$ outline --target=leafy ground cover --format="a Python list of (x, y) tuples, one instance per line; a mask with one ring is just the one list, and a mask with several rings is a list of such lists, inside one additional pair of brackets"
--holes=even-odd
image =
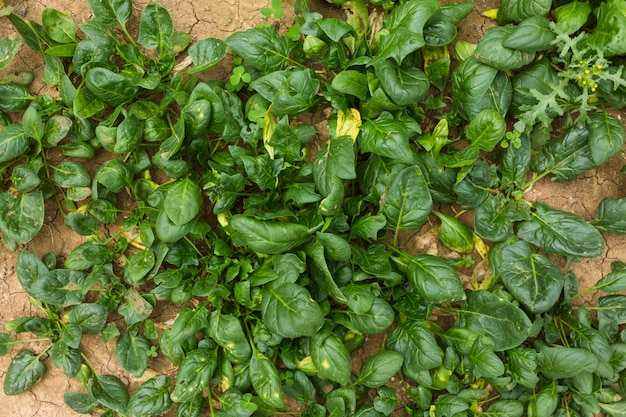
[[(7, 66), (22, 43), (45, 57), (44, 82), (55, 94), (31, 94), (29, 73), (7, 74), (0, 88), (3, 128), (0, 132), (0, 159), (4, 174), (0, 222), (3, 244), (18, 251), (17, 278), (39, 312), (11, 318), (0, 338), (2, 354), (15, 353), (4, 377), (4, 395), (18, 395), (32, 388), (46, 373), (45, 359), (83, 385), (64, 399), (77, 413), (132, 416), (165, 414), (242, 416), (288, 414), (381, 416), (385, 415), (486, 416), (625, 414), (626, 373), (624, 334), (626, 275), (625, 263), (613, 262), (612, 271), (580, 293), (573, 264), (605, 254), (605, 234), (626, 234), (624, 196), (602, 199), (590, 221), (529, 196), (542, 178), (567, 183), (603, 165), (622, 150), (625, 130), (618, 114), (626, 99), (623, 63), (624, 3), (503, 2), (493, 16), (500, 25), (487, 29), (476, 44), (456, 40), (457, 26), (475, 8), (473, 3), (440, 4), (434, 1), (347, 3), (348, 19), (326, 18), (301, 1), (295, 5), (297, 23), (282, 31), (267, 23), (226, 37), (195, 40), (175, 29), (169, 11), (155, 2), (136, 12), (140, 18), (136, 37), (126, 27), (133, 13), (132, 2), (89, 0), (94, 17), (78, 25), (62, 11), (45, 7), (39, 22), (23, 19), (7, 7), (3, 13), (23, 38), (1, 40)], [(65, 224), (86, 239), (60, 260), (53, 252), (40, 257), (27, 246), (42, 230), (50, 206), (61, 214)], [(115, 358), (125, 373), (142, 381), (130, 390), (120, 376), (103, 372), (81, 342), (93, 335), (115, 346)], [(401, 240), (430, 226), (445, 251), (407, 251)], [(231, 76), (225, 81), (204, 76), (207, 70), (223, 62), (229, 49), (233, 55)], [(381, 344), (356, 367), (353, 359), (369, 336)], [(176, 315), (169, 323), (156, 320), (163, 305), (175, 306)], [(575, 301), (590, 291), (604, 294), (592, 304), (580, 306)], [(279, 19), (285, 9), (275, 1), (261, 13)], [(155, 373), (149, 368), (158, 360), (170, 363), (175, 372)], [(312, 113), (325, 116), (323, 123), (310, 123)], [(38, 349), (20, 347), (35, 338)]]

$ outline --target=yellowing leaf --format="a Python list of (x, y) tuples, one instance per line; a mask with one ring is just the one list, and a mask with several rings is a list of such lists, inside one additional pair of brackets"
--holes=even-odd
[(495, 20), (497, 16), (499, 9), (497, 8), (493, 8), (495, 9), (490, 9), (483, 12), (482, 15), (488, 18), (493, 19)]
[(357, 109), (351, 108), (348, 114), (341, 110), (338, 111), (336, 134), (338, 136), (350, 136), (354, 143), (359, 133), (359, 127), (361, 126), (362, 122), (360, 114)]

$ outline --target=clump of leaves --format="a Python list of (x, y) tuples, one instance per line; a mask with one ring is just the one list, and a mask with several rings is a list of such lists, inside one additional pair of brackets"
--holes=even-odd
[[(346, 21), (313, 13), (302, 2), (298, 36), (280, 34), (274, 26), (261, 26), (233, 34), (224, 41), (208, 38), (191, 45), (189, 35), (176, 31), (168, 11), (155, 2), (141, 10), (138, 40), (125, 27), (132, 13), (131, 0), (109, 4), (90, 0), (94, 18), (77, 26), (59, 10), (44, 9), (40, 25), (3, 10), (26, 44), (45, 57), (44, 81), (59, 91), (59, 98), (30, 95), (27, 76), (0, 83), (0, 161), (5, 192), (0, 193), (0, 228), (5, 245), (20, 249), (16, 268), (19, 282), (46, 317), (14, 317), (0, 336), (0, 354), (26, 341), (11, 334), (32, 333), (44, 346), (39, 353), (27, 350), (17, 353), (5, 376), (4, 392), (12, 396), (30, 389), (45, 373), (44, 357), (82, 383), (86, 391), (66, 393), (65, 400), (77, 413), (129, 416), (157, 416), (175, 406), (177, 416), (221, 415), (226, 416), (274, 415), (289, 412), (286, 395), (302, 405), (304, 415), (379, 416), (401, 414), (436, 417), (623, 414), (625, 297), (626, 269), (620, 262), (590, 290), (606, 293), (595, 306), (573, 307), (579, 295), (576, 277), (554, 260), (560, 256), (571, 262), (603, 254), (602, 232), (626, 234), (624, 199), (603, 199), (592, 222), (540, 202), (526, 202), (523, 195), (542, 177), (570, 181), (622, 150), (624, 126), (607, 112), (585, 107), (599, 90), (605, 105), (615, 105), (602, 83), (609, 82), (615, 97), (620, 97), (621, 70), (600, 59), (619, 59), (619, 45), (601, 36), (606, 3), (596, 9), (598, 30), (589, 36), (568, 37), (587, 23), (569, 24), (560, 5), (554, 25), (542, 20), (552, 6), (523, 2), (520, 9), (503, 2), (501, 21), (521, 23), (491, 30), (453, 71), (447, 45), (456, 37), (456, 25), (474, 8), (470, 2), (441, 5), (434, 0), (383, 2), (382, 27), (371, 26), (365, 1), (350, 1), (351, 17)], [(116, 358), (128, 375), (144, 377), (153, 357), (161, 355), (178, 367), (176, 375), (150, 377), (131, 393), (118, 376), (100, 374), (80, 348), (86, 334), (100, 334), (105, 343), (115, 343)], [(55, 200), (68, 226), (87, 239), (59, 263), (52, 253), (40, 258), (23, 246), (43, 227), (45, 200)], [(559, 98), (573, 85), (588, 98), (574, 102), (582, 117), (554, 138), (539, 142), (530, 113), (541, 107), (550, 120), (567, 106), (547, 104), (539, 93)], [(419, 231), (427, 221), (437, 222), (437, 237), (451, 252), (446, 256), (406, 252), (399, 244), (403, 231)], [(223, 60), (228, 46), (237, 57), (229, 83), (195, 78)], [(386, 334), (384, 344), (355, 370), (351, 360), (371, 334)], [(322, 107), (329, 116), (327, 136), (298, 117)], [(180, 309), (172, 325), (153, 322), (154, 309), (166, 300)], [(432, 128), (427, 128), (431, 110), (441, 111), (449, 85), (454, 107)], [(8, 66), (22, 41), (2, 40)], [(434, 318), (443, 311), (453, 317), (453, 325), (443, 329)], [(471, 284), (463, 285), (460, 270), (473, 272)], [(275, 1), (265, 14), (276, 16), (283, 3)], [(475, 218), (471, 229), (461, 215), (471, 210)], [(507, 131), (508, 116), (517, 117), (516, 131)], [(537, 58), (535, 52), (555, 49), (560, 54)], [(59, 163), (49, 158), (53, 149), (65, 156)], [(118, 231), (110, 234), (101, 225), (118, 225)], [(186, 50), (189, 58), (177, 64), (177, 55)], [(322, 140), (320, 151), (308, 144)]]

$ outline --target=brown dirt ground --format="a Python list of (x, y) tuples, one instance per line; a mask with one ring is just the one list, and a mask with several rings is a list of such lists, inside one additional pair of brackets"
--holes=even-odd
[[(258, 10), (271, 4), (270, 0), (161, 0), (172, 16), (177, 30), (189, 33), (194, 41), (207, 37), (225, 37), (232, 33), (254, 26), (264, 20)], [(626, 176), (618, 172), (626, 163), (626, 155), (623, 151), (601, 167), (588, 173), (570, 184), (560, 184), (544, 181), (537, 183), (527, 196), (530, 200), (541, 200), (556, 208), (573, 212), (588, 220), (594, 217), (596, 207), (603, 197), (621, 198), (626, 196)], [(6, 397), (0, 389), (0, 416), (25, 417), (68, 417), (77, 415), (63, 402), (63, 393), (70, 391), (83, 391), (79, 383), (65, 376), (47, 359), (48, 374), (31, 391), (15, 397)], [(32, 307), (27, 296), (20, 287), (15, 271), (16, 254), (0, 246), (0, 331), (4, 330), (4, 325), (13, 318), (41, 314), (39, 310)], [(170, 374), (174, 370), (167, 360), (153, 360), (149, 369), (140, 380), (124, 374), (117, 363), (114, 352), (114, 343), (104, 344), (99, 337), (84, 337), (81, 347), (100, 372), (118, 375), (133, 388), (150, 377), (159, 374)], [(57, 208), (49, 207), (46, 211), (46, 224), (38, 237), (25, 246), (40, 256), (52, 251), (58, 256), (63, 256), (83, 240), (65, 226)], [(605, 235), (607, 245), (602, 257), (582, 261), (571, 267), (578, 277), (581, 291), (588, 288), (610, 270), (611, 261), (620, 260), (626, 262), (626, 240), (623, 236)], [(90, 11), (85, 0), (13, 0), (6, 3), (14, 5), (16, 12), (29, 19), (40, 21), (42, 7), (55, 8), (69, 14), (77, 23), (90, 18)], [(459, 26), (459, 38), (475, 42), (481, 33), (494, 23), (480, 15), (484, 11), (498, 6), (497, 0), (476, 0), (476, 10)], [(434, 220), (417, 233), (403, 235), (401, 241), (404, 248), (419, 252), (438, 252), (443, 250), (429, 230), (437, 224)], [(32, 70), (37, 75), (42, 73), (43, 67), (40, 57), (24, 46), (11, 70)], [(353, 361), (357, 370), (363, 360), (381, 347), (385, 336), (377, 336), (370, 339)], [(341, 15), (341, 9), (321, 4), (324, 0), (316, 0), (310, 7), (327, 15)], [(137, 31), (139, 13), (149, 1), (138, 0), (134, 3), (134, 17), (129, 24), (131, 32)], [(9, 363), (19, 349), (15, 349), (11, 354), (0, 358), (0, 383), (2, 383)], [(162, 323), (174, 317), (177, 311), (166, 306), (155, 320)], [(0, 18), (0, 36), (16, 35), (6, 20)], [(54, 94), (44, 83), (35, 81), (32, 87), (33, 92)], [(225, 66), (217, 69), (213, 76), (225, 78), (229, 73)], [(44, 346), (32, 343), (25, 346), (39, 352)], [(581, 303), (590, 302), (597, 294), (589, 294)], [(396, 381), (393, 385), (402, 390), (401, 382)], [(623, 111), (619, 116), (621, 121), (626, 115)], [(290, 6), (285, 2), (288, 15)]]

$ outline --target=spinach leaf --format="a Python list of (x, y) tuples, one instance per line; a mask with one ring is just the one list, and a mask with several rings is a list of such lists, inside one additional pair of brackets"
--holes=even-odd
[(263, 290), (261, 309), (264, 324), (274, 333), (284, 338), (295, 338), (303, 336), (313, 336), (322, 327), (324, 320), (323, 312), (317, 303), (312, 300), (308, 291), (303, 287), (294, 283), (285, 282), (276, 284), (266, 285)]

